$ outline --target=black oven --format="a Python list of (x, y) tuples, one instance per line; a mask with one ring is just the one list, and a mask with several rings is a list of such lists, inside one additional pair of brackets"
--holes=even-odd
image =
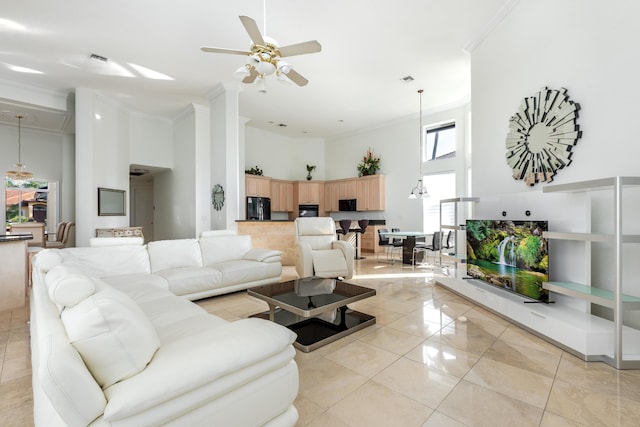
[(299, 217), (318, 217), (319, 215), (319, 206), (317, 205), (299, 205)]

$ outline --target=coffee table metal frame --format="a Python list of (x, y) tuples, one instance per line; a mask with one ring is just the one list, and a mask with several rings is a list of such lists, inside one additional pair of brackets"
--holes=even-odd
[[(348, 308), (347, 304), (362, 300), (376, 295), (376, 290), (368, 288), (337, 279), (303, 278), (270, 285), (266, 285), (248, 289), (248, 294), (266, 302), (270, 311), (254, 315), (254, 317), (266, 318), (277, 323), (284, 325), (298, 334), (298, 338), (294, 344), (294, 346), (304, 352), (309, 352), (376, 323), (375, 317)], [(316, 307), (312, 305), (305, 309), (274, 298), (286, 292), (271, 296), (272, 291), (289, 285), (294, 286), (310, 279), (327, 280), (335, 280), (336, 284), (343, 286), (360, 288), (361, 292), (356, 295), (347, 295), (337, 294), (344, 297), (340, 300)], [(317, 317), (323, 314), (337, 310), (340, 314), (339, 323), (332, 323)], [(292, 320), (296, 316), (303, 317), (302, 321)], [(308, 296), (301, 296), (298, 298), (308, 298)], [(331, 293), (336, 294), (335, 290)]]

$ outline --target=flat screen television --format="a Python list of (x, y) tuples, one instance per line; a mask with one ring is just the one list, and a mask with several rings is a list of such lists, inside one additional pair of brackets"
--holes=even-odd
[(467, 275), (502, 289), (507, 290), (537, 301), (548, 303), (548, 291), (542, 288), (542, 283), (548, 281), (549, 261), (547, 240), (543, 236), (543, 231), (549, 230), (547, 221), (480, 220), (466, 220), (467, 269)]

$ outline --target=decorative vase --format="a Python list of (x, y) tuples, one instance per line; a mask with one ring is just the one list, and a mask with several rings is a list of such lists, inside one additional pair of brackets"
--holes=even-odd
[(306, 178), (306, 179), (310, 181), (311, 179), (312, 181), (312, 177), (310, 173), (310, 172), (309, 172)]

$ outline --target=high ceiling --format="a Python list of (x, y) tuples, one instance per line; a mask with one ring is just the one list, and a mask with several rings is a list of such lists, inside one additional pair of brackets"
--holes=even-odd
[[(110, 1), (66, 0), (62, 2), (46, 1), (4, 2), (0, 14), (0, 80), (65, 93), (80, 87), (96, 89), (136, 112), (173, 119), (191, 103), (207, 104), (207, 94), (221, 84), (239, 84), (231, 73), (247, 61), (243, 56), (205, 53), (200, 50), (202, 45), (244, 50), (250, 47), (250, 40), (238, 17), (243, 14), (254, 18), (263, 33), (286, 45), (317, 39), (322, 45), (322, 52), (288, 58), (294, 69), (310, 81), (308, 86), (284, 85), (268, 77), (267, 93), (259, 93), (254, 85), (242, 85), (240, 96), (240, 114), (250, 120), (249, 125), (293, 137), (316, 137), (327, 138), (418, 114), (418, 89), (424, 89), (423, 111), (463, 102), (470, 94), (470, 63), (464, 47), (477, 41), (513, 0), (340, 0), (310, 1), (265, 0), (248, 0), (223, 1), (186, 0), (175, 2), (146, 0)], [(33, 115), (32, 127), (62, 129), (60, 115), (45, 108), (29, 105), (0, 93), (0, 122), (14, 122), (10, 113), (24, 111)], [(145, 69), (160, 73), (171, 79), (155, 79), (143, 76)], [(106, 63), (88, 58), (92, 53), (108, 58)], [(16, 72), (16, 66), (41, 73)], [(410, 75), (415, 80), (407, 84), (401, 79)]]

